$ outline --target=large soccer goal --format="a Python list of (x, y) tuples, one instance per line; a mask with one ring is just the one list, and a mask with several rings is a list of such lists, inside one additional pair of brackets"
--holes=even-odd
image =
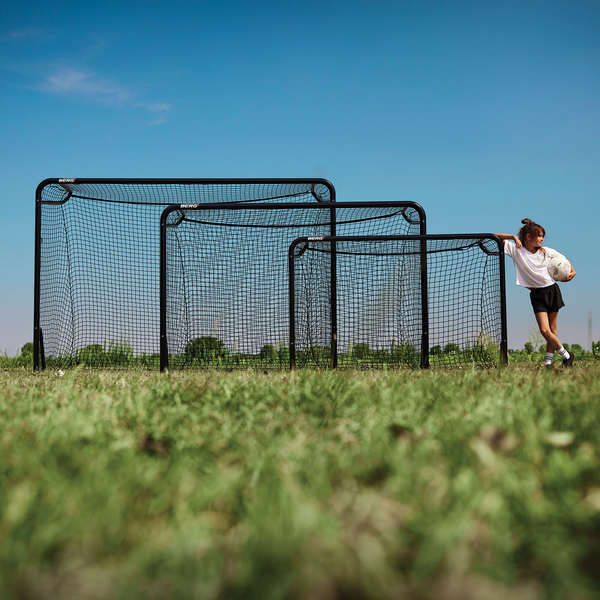
[[(380, 367), (386, 366), (438, 367), (489, 366), (505, 364), (507, 360), (507, 338), (503, 243), (493, 234), (460, 234), (456, 235), (422, 235), (301, 237), (291, 244), (288, 255), (290, 292), (290, 360), (292, 367)], [(334, 260), (336, 264), (336, 303), (331, 302), (331, 292), (323, 277)]]
[[(278, 202), (244, 204), (183, 204), (170, 206), (164, 211), (161, 221), (161, 369), (189, 367), (290, 367), (289, 295), (287, 253), (290, 243), (299, 236), (417, 234), (425, 232), (425, 214), (420, 206), (411, 202), (359, 202), (327, 204)], [(313, 280), (306, 282), (305, 296), (324, 303), (335, 313), (338, 270), (335, 249), (321, 261), (317, 257), (311, 263)], [(329, 326), (327, 343), (330, 347), (336, 343), (335, 320)], [(417, 267), (416, 286), (420, 285), (420, 271)]]
[[(165, 208), (173, 204), (201, 204), (294, 203), (333, 206), (336, 191), (328, 181), (321, 179), (47, 179), (39, 185), (36, 192), (34, 308), (34, 368), (81, 364), (104, 367), (159, 366), (160, 340), (160, 217)], [(232, 241), (224, 238), (215, 243), (228, 245)], [(313, 231), (295, 229), (295, 236)], [(219, 251), (217, 246), (213, 255), (218, 260)], [(205, 246), (193, 252), (207, 252)], [(244, 241), (237, 237), (237, 242), (243, 247)]]

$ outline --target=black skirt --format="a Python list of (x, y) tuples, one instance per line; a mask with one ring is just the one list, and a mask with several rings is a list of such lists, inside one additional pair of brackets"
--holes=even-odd
[(560, 289), (557, 283), (547, 287), (534, 289), (530, 291), (530, 298), (534, 313), (543, 312), (549, 313), (558, 312), (559, 309), (565, 306)]

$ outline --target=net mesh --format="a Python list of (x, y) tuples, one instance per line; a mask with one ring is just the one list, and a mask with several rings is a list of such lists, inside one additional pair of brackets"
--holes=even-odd
[[(337, 367), (378, 367), (389, 365), (417, 367), (421, 364), (423, 323), (421, 272), (421, 243), (425, 244), (427, 260), (427, 292), (429, 352), (427, 358), (431, 367), (492, 366), (500, 363), (503, 319), (500, 258), (496, 241), (487, 237), (458, 239), (454, 236), (431, 236), (426, 238), (340, 241), (335, 242), (337, 269)], [(293, 259), (296, 366), (328, 367), (332, 360), (332, 331), (331, 306), (328, 287), (323, 282), (321, 272), (327, 270), (332, 254), (332, 242), (315, 240), (300, 243)]]
[(39, 317), (47, 366), (81, 365), (104, 367), (159, 366), (160, 296), (160, 218), (164, 209), (173, 203), (257, 202), (272, 203), (281, 201), (319, 204), (331, 200), (332, 189), (320, 182), (260, 182), (228, 183), (73, 182), (61, 183), (52, 182), (42, 187), (39, 210), (41, 223), (39, 287)]
[[(182, 208), (169, 214), (166, 228), (167, 318), (166, 327), (169, 368), (196, 366), (247, 367), (289, 367), (289, 287), (287, 255), (291, 242), (299, 236), (328, 236), (332, 230), (332, 207), (314, 204), (310, 206), (279, 206), (272, 208), (257, 205), (228, 209), (205, 206), (197, 209)], [(338, 231), (358, 231), (381, 235), (419, 230), (420, 222), (416, 209), (404, 206), (376, 207), (360, 203), (335, 204), (335, 223)], [(309, 300), (329, 311), (330, 304), (331, 274), (330, 256), (323, 254), (320, 264), (311, 263), (314, 278), (314, 292)]]

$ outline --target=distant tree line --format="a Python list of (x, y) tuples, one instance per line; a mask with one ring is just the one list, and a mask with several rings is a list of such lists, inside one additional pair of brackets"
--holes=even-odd
[[(532, 342), (529, 341), (524, 344), (523, 350), (508, 349), (509, 360), (513, 362), (533, 362), (541, 360), (545, 357), (546, 349), (545, 343), (536, 348)], [(566, 350), (573, 353), (576, 360), (595, 360), (600, 359), (600, 341), (596, 342), (592, 342), (592, 346), (591, 351), (584, 349), (581, 345), (576, 343), (572, 344), (565, 343), (563, 344)]]
[[(194, 366), (288, 366), (290, 358), (289, 348), (282, 344), (264, 344), (257, 353), (231, 352), (222, 340), (213, 336), (202, 336), (192, 339), (185, 347), (183, 353), (172, 357), (179, 364)], [(68, 355), (56, 357), (46, 357), (46, 366), (56, 368), (82, 365), (90, 367), (125, 367), (158, 368), (160, 361), (160, 354), (135, 354), (131, 345), (126, 342), (111, 342), (107, 345), (90, 344)], [(350, 346), (348, 350), (338, 354), (338, 364), (342, 366), (353, 366), (385, 364), (400, 364), (416, 367), (420, 366), (420, 351), (409, 343), (393, 345), (388, 349), (371, 349), (368, 343), (361, 342)], [(495, 344), (475, 344), (461, 349), (458, 343), (450, 342), (443, 346), (435, 344), (430, 350), (429, 357), (433, 364), (476, 362), (496, 362), (498, 350)], [(314, 346), (298, 350), (296, 357), (298, 366), (310, 365), (325, 368), (331, 363), (331, 348), (327, 346)], [(546, 344), (537, 345), (528, 340), (522, 350), (508, 349), (509, 362), (533, 362), (544, 359)], [(22, 347), (19, 355), (14, 358), (0, 353), (0, 367), (33, 367), (33, 342), (28, 342)], [(585, 349), (579, 344), (563, 344), (567, 350), (574, 353), (576, 360), (600, 360), (600, 340), (592, 343), (591, 351)]]

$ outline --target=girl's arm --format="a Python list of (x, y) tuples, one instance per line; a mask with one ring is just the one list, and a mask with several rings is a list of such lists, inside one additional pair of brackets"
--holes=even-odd
[(511, 240), (515, 242), (517, 248), (521, 248), (522, 246), (521, 242), (517, 236), (516, 235), (500, 233), (496, 233), (495, 235), (500, 238), (503, 242), (506, 242), (507, 240)]
[(566, 282), (567, 282), (571, 280), (575, 277), (576, 273), (570, 261), (567, 261), (571, 267), (571, 271), (569, 275), (564, 279), (561, 281)]

